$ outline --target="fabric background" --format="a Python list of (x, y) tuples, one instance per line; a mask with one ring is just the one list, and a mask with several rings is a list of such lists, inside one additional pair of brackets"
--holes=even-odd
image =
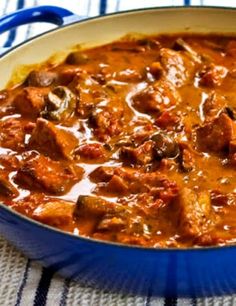
[[(162, 298), (131, 296), (125, 296), (120, 293), (111, 293), (89, 287), (85, 287), (79, 283), (64, 279), (25, 257), (1, 237), (0, 238), (0, 306), (32, 306), (73, 306), (77, 305), (86, 306), (107, 306), (159, 306), (163, 305), (168, 306), (187, 306), (191, 305), (204, 306), (231, 306), (236, 305), (236, 296), (228, 296), (212, 298), (190, 299), (168, 299)], [(93, 16), (118, 11), (126, 10), (134, 8), (160, 6), (183, 5), (185, 0), (90, 0), (73, 0), (69, 1), (61, 0), (0, 0), (0, 15), (6, 14), (25, 7), (29, 7), (39, 5), (57, 5), (68, 9), (81, 16)], [(42, 24), (33, 24), (19, 27), (19, 28), (0, 35), (0, 46), (7, 47), (17, 44), (35, 35), (45, 31), (54, 26), (44, 23)], [(186, 0), (184, 4), (200, 5), (236, 6), (236, 0)]]

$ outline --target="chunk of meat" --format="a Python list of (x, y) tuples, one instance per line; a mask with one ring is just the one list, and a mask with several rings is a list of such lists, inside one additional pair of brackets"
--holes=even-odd
[(222, 96), (214, 92), (212, 92), (203, 103), (201, 106), (202, 108), (202, 112), (205, 120), (208, 121), (217, 116), (223, 111), (227, 104), (227, 103), (226, 99)]
[(107, 140), (112, 137), (115, 136), (119, 135), (122, 131), (122, 125), (123, 109), (117, 108), (113, 107), (115, 108), (111, 108), (99, 109), (94, 112), (93, 113), (90, 121), (94, 129), (94, 133), (97, 137), (99, 141), (103, 141)]
[(200, 73), (200, 82), (199, 80), (200, 85), (202, 85), (208, 87), (213, 87), (220, 86), (225, 78), (228, 72), (227, 68), (224, 67), (219, 65), (211, 64), (210, 65), (204, 68)]
[(73, 218), (73, 213), (75, 206), (75, 204), (70, 202), (59, 200), (52, 200), (38, 206), (33, 212), (32, 215), (33, 219), (52, 226), (61, 226), (66, 225), (72, 222)]
[(49, 71), (43, 70), (34, 70), (30, 72), (26, 79), (26, 85), (30, 87), (47, 87), (51, 85), (57, 80), (58, 76), (56, 72)]
[(160, 51), (160, 62), (162, 66), (168, 80), (174, 85), (178, 87), (179, 87), (185, 84), (194, 74), (195, 62), (191, 59), (185, 55), (183, 51), (176, 51), (166, 48), (162, 48)]
[(216, 218), (212, 209), (211, 204), (210, 195), (206, 192), (201, 192), (197, 194), (190, 189), (184, 187), (180, 192), (178, 201), (179, 211), (179, 229), (181, 233), (187, 237), (196, 237), (201, 235), (209, 231), (216, 223)]
[(6, 169), (9, 170), (16, 170), (18, 169), (20, 165), (20, 161), (19, 160), (15, 155), (5, 154), (0, 154), (0, 165)]
[(204, 151), (213, 151), (211, 152), (219, 153), (228, 148), (230, 141), (234, 139), (236, 134), (235, 133), (235, 124), (225, 113), (221, 113), (219, 116), (207, 123), (200, 127), (196, 130), (197, 140), (197, 144), (200, 149)]
[(41, 118), (37, 119), (36, 126), (32, 133), (31, 138), (30, 136), (28, 147), (39, 151), (48, 156), (58, 159), (63, 158), (68, 159), (72, 159), (74, 150), (78, 144), (77, 138), (70, 132), (56, 126), (53, 123)]
[(83, 175), (83, 169), (79, 167), (67, 166), (60, 162), (52, 160), (42, 155), (37, 155), (32, 153), (26, 159), (21, 167), (16, 174), (15, 181), (21, 186), (32, 189), (42, 190), (52, 194), (58, 194), (58, 195), (66, 193), (72, 186), (73, 184), (81, 179)]
[(103, 193), (115, 194), (120, 195), (120, 193), (125, 194), (133, 194), (146, 193), (150, 192), (156, 198), (162, 199), (166, 204), (173, 200), (177, 196), (178, 192), (178, 187), (176, 182), (170, 180), (164, 175), (163, 175), (157, 171), (148, 173), (144, 173), (137, 170), (132, 169), (124, 167), (114, 168), (110, 167), (107, 171), (107, 176), (103, 175), (99, 176), (95, 176), (97, 183), (100, 178), (100, 182), (104, 182), (100, 185), (96, 185), (98, 186), (97, 191)]
[(25, 87), (16, 96), (14, 100), (13, 104), (18, 112), (25, 117), (34, 118), (38, 117), (41, 111), (44, 109), (45, 105), (45, 97), (49, 91), (49, 88)]
[(76, 155), (77, 154), (82, 158), (89, 161), (90, 160), (94, 162), (94, 160), (96, 160), (100, 161), (106, 159), (107, 153), (106, 155), (106, 151), (101, 143), (90, 143), (89, 144), (85, 144), (80, 146), (76, 151)]
[(18, 195), (19, 193), (15, 186), (11, 183), (8, 177), (8, 175), (5, 171), (1, 170), (0, 171), (0, 195), (10, 197), (14, 197)]
[(101, 167), (97, 167), (94, 171), (91, 172), (89, 176), (92, 181), (97, 182), (105, 182), (109, 181), (112, 177), (114, 173), (114, 169), (115, 168), (111, 167), (99, 166)]
[(180, 96), (174, 87), (170, 82), (159, 80), (154, 83), (154, 85), (151, 85), (144, 89), (143, 91), (139, 92), (133, 96), (132, 101), (133, 106), (140, 112), (145, 113), (158, 113), (165, 110), (174, 105), (178, 104), (181, 100)]
[(180, 128), (180, 117), (168, 111), (164, 111), (164, 112), (160, 114), (160, 115), (155, 121), (155, 125), (156, 125), (162, 129), (168, 130), (172, 130), (178, 127)]
[(14, 118), (8, 118), (1, 121), (0, 122), (0, 145), (3, 147), (11, 149), (15, 151), (20, 151), (24, 149), (25, 145), (25, 140), (24, 121), (23, 123), (20, 119)]
[(154, 156), (154, 142), (150, 140), (143, 143), (143, 144), (136, 148), (129, 147), (125, 147), (121, 148), (120, 154), (123, 159), (129, 163), (138, 164), (144, 165), (149, 163), (153, 160)]
[(93, 111), (95, 106), (99, 103), (108, 99), (107, 93), (104, 89), (100, 84), (96, 77), (89, 74), (85, 71), (80, 71), (73, 80), (73, 81), (69, 86), (72, 90), (76, 89), (77, 96), (79, 97), (77, 101), (76, 110), (77, 114), (79, 114), (82, 118), (86, 118), (91, 115)]

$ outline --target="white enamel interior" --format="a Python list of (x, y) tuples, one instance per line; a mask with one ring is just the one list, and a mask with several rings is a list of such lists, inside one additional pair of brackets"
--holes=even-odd
[(62, 51), (69, 50), (73, 45), (82, 44), (85, 46), (92, 46), (109, 42), (117, 39), (129, 33), (153, 34), (162, 33), (187, 32), (205, 32), (236, 33), (236, 9), (209, 8), (192, 7), (188, 8), (182, 8), (154, 9), (139, 11), (134, 11), (90, 20), (60, 28), (55, 31), (46, 34), (28, 42), (15, 49), (0, 59), (1, 74), (0, 75), (0, 89), (4, 87), (11, 77), (13, 72), (20, 66), (38, 63), (46, 60), (55, 53)]

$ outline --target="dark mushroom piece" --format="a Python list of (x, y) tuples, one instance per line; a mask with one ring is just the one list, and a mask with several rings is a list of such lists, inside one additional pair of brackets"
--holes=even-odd
[(119, 206), (112, 202), (107, 201), (99, 197), (94, 196), (80, 195), (78, 198), (76, 205), (75, 215), (78, 216), (89, 214), (98, 216), (102, 216), (106, 214), (111, 214), (123, 211), (124, 210), (122, 206)]
[(58, 76), (57, 73), (50, 71), (37, 71), (35, 70), (30, 72), (25, 82), (27, 86), (40, 87), (47, 87), (51, 85), (51, 84), (55, 82)]
[(177, 158), (180, 152), (179, 147), (177, 143), (173, 138), (166, 134), (159, 132), (158, 132), (151, 136), (151, 140), (155, 143), (154, 147), (155, 155), (157, 159), (168, 158)]
[(86, 54), (79, 51), (76, 51), (71, 53), (67, 56), (66, 61), (66, 63), (70, 65), (82, 65), (87, 63), (89, 59), (88, 55), (86, 55)]
[(53, 120), (62, 120), (68, 118), (73, 112), (75, 108), (76, 104), (76, 97), (74, 93), (66, 87), (64, 86), (58, 86), (48, 93), (46, 100), (46, 109), (41, 113), (43, 117)]

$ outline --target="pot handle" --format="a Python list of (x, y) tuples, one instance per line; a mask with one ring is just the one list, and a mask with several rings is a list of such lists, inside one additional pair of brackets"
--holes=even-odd
[[(38, 6), (36, 7), (22, 9), (4, 16), (0, 18), (0, 34), (6, 31), (14, 29), (18, 26), (30, 23), (37, 22), (47, 22), (55, 24), (60, 26), (77, 20), (81, 18), (70, 11), (66, 9), (60, 7), (52, 6)], [(9, 46), (3, 46), (6, 47), (11, 47)], [(5, 47), (1, 49), (6, 49)]]

